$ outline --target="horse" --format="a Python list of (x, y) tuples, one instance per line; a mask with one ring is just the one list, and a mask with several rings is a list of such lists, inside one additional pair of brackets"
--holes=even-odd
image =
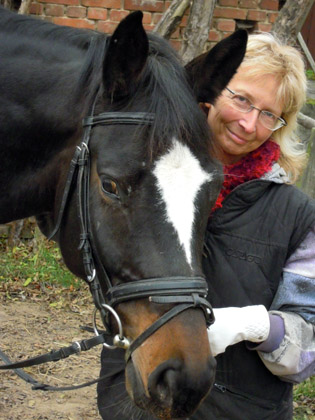
[(246, 44), (246, 31), (237, 32), (184, 68), (168, 43), (156, 35), (145, 33), (142, 24), (142, 13), (138, 11), (126, 16), (111, 36), (95, 32), (57, 26), (45, 21), (12, 13), (0, 8), (0, 223), (35, 216), (41, 232), (58, 243), (66, 265), (76, 275), (88, 283), (96, 306), (107, 329), (115, 335), (113, 343), (104, 345), (126, 349), (126, 388), (135, 405), (161, 419), (186, 417), (193, 413), (205, 397), (213, 384), (215, 367), (207, 336), (207, 327), (213, 320), (211, 307), (206, 299), (207, 289), (201, 266), (204, 233), (209, 212), (216, 198), (222, 181), (221, 168), (211, 156), (211, 138), (205, 117), (198, 104), (198, 100), (214, 101), (236, 71), (244, 55)]

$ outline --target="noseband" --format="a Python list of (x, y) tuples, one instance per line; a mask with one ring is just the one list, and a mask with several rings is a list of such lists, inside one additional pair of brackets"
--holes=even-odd
[[(98, 254), (91, 228), (89, 207), (90, 171), (90, 158), (89, 145), (92, 128), (97, 125), (151, 125), (155, 117), (153, 113), (139, 112), (106, 112), (94, 116), (94, 104), (91, 116), (86, 117), (83, 121), (84, 132), (81, 144), (77, 147), (70, 165), (63, 196), (55, 227), (49, 238), (51, 238), (59, 231), (74, 176), (78, 169), (77, 180), (77, 200), (80, 223), (80, 243), (79, 248), (82, 253), (87, 282), (90, 288), (96, 308), (94, 314), (93, 326), (95, 334), (99, 335), (96, 325), (96, 311), (99, 310), (106, 330), (111, 334), (109, 326), (109, 315), (111, 314), (117, 322), (119, 333), (113, 337), (113, 345), (103, 344), (110, 349), (118, 347), (126, 349), (125, 360), (129, 360), (133, 351), (138, 347), (159, 328), (180, 313), (190, 308), (201, 308), (205, 315), (207, 326), (211, 325), (214, 321), (213, 309), (206, 299), (208, 290), (206, 280), (201, 277), (167, 277), (143, 279), (113, 286), (109, 276)], [(151, 325), (130, 344), (128, 339), (124, 337), (122, 325), (118, 315), (114, 308), (118, 303), (144, 298), (148, 298), (150, 302), (161, 304), (173, 304), (174, 306)], [(100, 284), (99, 277), (105, 282), (107, 290), (104, 294)]]

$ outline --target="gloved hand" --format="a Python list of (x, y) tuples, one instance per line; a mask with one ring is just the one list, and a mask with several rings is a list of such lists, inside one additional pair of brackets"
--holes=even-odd
[(268, 338), (270, 327), (270, 322), (268, 313), (266, 309), (263, 305), (254, 305), (240, 308), (233, 307), (213, 309), (215, 317), (215, 322), (208, 329), (208, 336), (211, 349), (213, 356), (217, 355), (224, 352), (227, 346), (232, 345), (244, 340), (248, 340), (254, 342), (260, 342), (264, 341)]

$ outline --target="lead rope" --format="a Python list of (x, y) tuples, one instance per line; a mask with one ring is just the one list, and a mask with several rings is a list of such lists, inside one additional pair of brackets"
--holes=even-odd
[[(22, 379), (26, 382), (32, 385), (32, 390), (51, 391), (56, 392), (76, 390), (82, 388), (90, 386), (96, 383), (102, 382), (104, 380), (116, 375), (124, 370), (124, 365), (118, 368), (105, 375), (103, 375), (98, 378), (78, 385), (64, 386), (56, 387), (58, 386), (53, 386), (43, 383), (39, 382), (30, 375), (18, 368), (12, 370)], [(11, 364), (11, 360), (0, 350), (0, 357), (7, 365)]]
[(74, 354), (78, 354), (82, 351), (87, 351), (97, 345), (105, 343), (106, 334), (103, 333), (90, 339), (86, 339), (79, 342), (73, 342), (70, 346), (61, 348), (61, 349), (44, 354), (39, 356), (14, 363), (0, 350), (0, 357), (6, 364), (0, 366), (0, 370), (4, 370), (13, 369), (16, 374), (26, 382), (31, 384), (33, 390), (52, 391), (67, 391), (74, 390), (89, 386), (102, 381), (124, 370), (124, 366), (121, 366), (113, 371), (96, 379), (78, 385), (68, 386), (59, 386), (61, 387), (52, 386), (39, 382), (20, 368), (24, 368), (54, 361), (55, 362), (68, 357)]

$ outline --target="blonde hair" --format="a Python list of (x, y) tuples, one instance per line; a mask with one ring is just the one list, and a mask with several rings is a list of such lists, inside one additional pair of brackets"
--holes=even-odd
[(307, 84), (306, 79), (304, 61), (300, 52), (295, 48), (284, 44), (272, 34), (268, 33), (256, 33), (249, 35), (245, 57), (240, 67), (242, 69), (246, 69), (246, 75), (250, 77), (258, 77), (267, 74), (273, 74), (277, 79), (279, 88), (276, 93), (276, 100), (281, 102), (284, 106), (282, 116), (288, 124), (273, 133), (272, 138), (280, 146), (281, 152), (279, 163), (286, 171), (292, 183), (295, 182), (305, 166), (307, 159), (306, 151), (303, 143), (299, 141), (294, 132), (297, 125), (297, 116), (306, 99), (306, 88)]

